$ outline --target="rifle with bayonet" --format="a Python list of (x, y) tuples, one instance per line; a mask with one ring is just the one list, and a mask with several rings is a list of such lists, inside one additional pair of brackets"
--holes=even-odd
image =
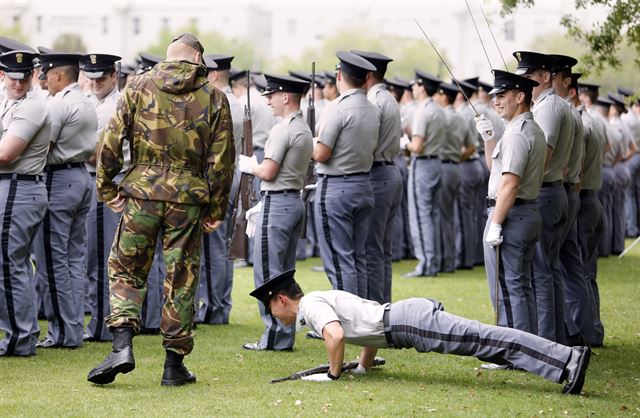
[[(307, 219), (306, 209), (310, 198), (311, 191), (306, 188), (309, 184), (315, 184), (317, 180), (315, 173), (314, 161), (312, 158), (309, 163), (303, 184), (302, 196), (303, 204), (303, 213), (302, 226), (299, 238), (306, 239)], [(314, 138), (315, 136), (315, 127), (316, 123), (315, 116), (315, 62), (312, 62), (312, 70), (310, 86), (310, 90), (311, 94), (309, 96), (307, 114), (307, 122)]]
[[(255, 193), (253, 185), (254, 176), (246, 173), (241, 173), (240, 183), (234, 206), (234, 210), (232, 231), (230, 235), (229, 250), (229, 257), (232, 259), (247, 259), (248, 246), (246, 232), (247, 221), (245, 217), (246, 212), (255, 201)], [(247, 88), (247, 103), (244, 110), (242, 141), (243, 147), (242, 154), (248, 157), (253, 156), (252, 124), (252, 120), (250, 102), (250, 86), (251, 84), (250, 71), (247, 70), (246, 74)]]
[[(327, 373), (330, 368), (329, 364), (324, 364), (319, 366), (305, 370), (300, 371), (292, 374), (292, 375), (285, 377), (271, 380), (270, 383), (277, 383), (292, 380), (298, 380), (305, 376), (313, 375), (314, 374)], [(355, 360), (354, 361), (348, 362), (343, 363), (342, 368), (342, 373), (357, 368), (359, 364), (359, 361)], [(384, 365), (387, 361), (383, 358), (379, 357), (375, 357), (372, 366), (377, 366)]]

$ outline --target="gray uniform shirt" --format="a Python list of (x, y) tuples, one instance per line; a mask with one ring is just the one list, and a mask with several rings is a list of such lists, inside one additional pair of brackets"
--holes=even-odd
[(279, 164), (279, 173), (273, 181), (262, 180), (261, 185), (261, 190), (269, 191), (293, 189), (302, 190), (304, 180), (313, 151), (313, 138), (310, 129), (303, 118), (302, 111), (298, 110), (286, 117), (272, 128), (268, 139), (265, 145), (265, 159), (270, 159)]
[(520, 179), (520, 185), (516, 197), (525, 200), (535, 200), (538, 196), (543, 178), (547, 146), (544, 133), (534, 120), (531, 112), (524, 112), (513, 119), (506, 126), (503, 136), (497, 144), (492, 155), (492, 165), (488, 188), (488, 197), (496, 199), (501, 179), (503, 173), (511, 173), (517, 175)]
[(465, 137), (468, 132), (468, 127), (463, 118), (454, 109), (452, 105), (445, 107), (445, 140), (440, 150), (439, 156), (441, 160), (449, 160), (458, 163), (460, 162), (461, 150)]
[(379, 114), (380, 127), (379, 132), (378, 142), (374, 152), (374, 161), (392, 161), (399, 151), (399, 142), (402, 135), (401, 119), (399, 105), (392, 95), (387, 91), (386, 86), (382, 83), (378, 83), (371, 87), (367, 93), (368, 100), (377, 107)]
[(27, 142), (27, 146), (18, 158), (7, 164), (0, 164), (0, 173), (35, 174), (40, 174), (45, 164), (49, 147), (50, 129), (50, 122), (46, 110), (46, 101), (38, 95), (31, 95), (27, 94), (22, 99), (14, 100), (6, 98), (0, 103), (1, 137), (4, 138), (8, 135), (15, 136)]
[[(95, 104), (97, 119), (96, 139), (99, 142), (103, 130), (113, 114), (116, 108), (117, 102), (120, 96), (120, 94), (116, 87), (110, 93), (101, 100), (97, 100)], [(126, 171), (130, 164), (130, 154), (129, 141), (124, 141), (123, 144), (124, 166), (122, 171)], [(88, 171), (93, 173), (96, 171), (96, 167), (87, 163), (86, 164)]]
[(600, 188), (602, 183), (602, 170), (604, 151), (605, 153), (606, 139), (602, 132), (596, 128), (596, 124), (594, 118), (586, 111), (581, 106), (577, 109), (581, 114), (584, 130), (585, 145), (583, 163), (583, 168), (580, 188), (586, 190), (596, 190)]
[(605, 155), (603, 157), (603, 166), (611, 166), (615, 158), (616, 150), (609, 137), (609, 134), (611, 130), (607, 121), (601, 114), (596, 106), (591, 106), (587, 111), (592, 118), (594, 122), (594, 127), (598, 132), (605, 140), (610, 146), (609, 150), (605, 151)]
[(640, 147), (640, 117), (631, 108), (627, 112), (621, 115), (621, 119), (625, 122), (637, 145)]
[(553, 93), (553, 89), (549, 88), (541, 93), (532, 108), (534, 118), (545, 134), (547, 145), (553, 149), (553, 155), (544, 176), (544, 182), (551, 182), (559, 180), (563, 180), (563, 172), (568, 163), (574, 135), (575, 127), (575, 122), (571, 114), (568, 103)]
[(296, 324), (297, 329), (307, 326), (320, 335), (327, 324), (335, 321), (339, 322), (344, 331), (344, 339), (346, 343), (355, 345), (382, 348), (388, 347), (384, 333), (383, 316), (386, 305), (381, 305), (374, 301), (366, 300), (345, 291), (331, 290), (327, 291), (314, 291), (302, 297), (299, 303)]
[(446, 140), (445, 133), (445, 128), (446, 120), (444, 112), (441, 106), (437, 105), (430, 97), (425, 101), (417, 104), (414, 112), (411, 131), (413, 136), (422, 136), (425, 140), (425, 145), (421, 154), (412, 154), (415, 155), (439, 156), (443, 145)]
[(47, 157), (47, 164), (52, 165), (70, 162), (83, 162), (95, 152), (96, 146), (96, 139), (97, 117), (93, 104), (81, 91), (77, 83), (72, 83), (59, 92), (47, 102), (47, 109), (51, 122), (51, 130), (50, 141), (53, 143)]
[(566, 99), (565, 99), (569, 105), (573, 119), (575, 123), (574, 136), (568, 164), (567, 173), (565, 178), (565, 182), (572, 183), (580, 183), (580, 177), (582, 169), (582, 164), (584, 155), (585, 139), (584, 128), (581, 115), (575, 107)]
[(340, 95), (335, 106), (326, 107), (324, 111), (322, 127), (319, 137), (319, 142), (330, 148), (333, 155), (324, 163), (317, 162), (316, 169), (318, 174), (339, 175), (369, 172), (373, 162), (373, 153), (378, 141), (379, 125), (377, 108), (367, 100), (363, 90), (359, 89), (351, 89)]
[(482, 141), (475, 127), (475, 113), (472, 107), (466, 101), (457, 111), (463, 119), (467, 126), (464, 130), (463, 145), (465, 148), (469, 148), (474, 145), (476, 149), (469, 157), (469, 159), (478, 158), (478, 140)]
[(244, 114), (243, 106), (238, 99), (232, 92), (230, 86), (226, 86), (224, 90), (222, 90), (228, 99), (233, 128), (233, 138), (235, 150), (235, 163), (237, 167), (238, 158), (242, 153), (242, 138)]
[(620, 150), (622, 158), (626, 158), (633, 139), (632, 135), (626, 124), (622, 121), (620, 117), (615, 117), (610, 120), (610, 124), (613, 129), (618, 132), (619, 138), (620, 136), (621, 146)]

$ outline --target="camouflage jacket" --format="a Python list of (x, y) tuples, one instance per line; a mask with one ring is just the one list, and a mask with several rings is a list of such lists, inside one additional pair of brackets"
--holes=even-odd
[[(147, 73), (135, 77), (123, 92), (112, 117), (101, 134), (96, 179), (99, 200), (106, 202), (116, 197), (117, 193), (141, 199), (190, 204), (208, 205), (208, 215), (214, 220), (223, 220), (226, 211), (234, 169), (235, 154), (232, 133), (232, 125), (229, 106), (225, 94), (208, 83), (202, 72), (203, 68), (190, 62), (161, 62)], [(112, 180), (121, 170), (123, 163), (122, 145), (125, 140), (130, 141), (131, 155), (131, 165), (118, 186)]]

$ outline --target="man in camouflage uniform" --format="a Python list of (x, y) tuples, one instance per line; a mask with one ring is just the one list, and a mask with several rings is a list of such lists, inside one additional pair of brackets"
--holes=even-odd
[[(136, 77), (124, 91), (116, 109), (102, 136), (97, 171), (97, 187), (99, 198), (115, 210), (124, 212), (117, 231), (109, 260), (111, 314), (107, 318), (108, 329), (113, 333), (113, 350), (102, 363), (89, 373), (88, 380), (98, 384), (111, 383), (118, 373), (127, 373), (135, 368), (131, 339), (140, 330), (140, 309), (146, 290), (146, 281), (156, 246), (156, 237), (161, 233), (167, 274), (164, 283), (164, 298), (161, 326), (166, 357), (161, 384), (171, 386), (195, 382), (196, 378), (183, 364), (183, 357), (193, 350), (194, 297), (198, 282), (202, 231), (211, 232), (221, 224), (224, 218), (234, 169), (234, 154), (229, 107), (225, 94), (212, 87), (206, 79), (206, 69), (202, 63), (203, 47), (192, 34), (184, 34), (174, 39), (167, 49), (167, 60), (158, 64), (146, 74)], [(125, 137), (131, 141), (131, 167), (118, 187), (112, 180), (119, 172), (123, 163), (122, 142)]]

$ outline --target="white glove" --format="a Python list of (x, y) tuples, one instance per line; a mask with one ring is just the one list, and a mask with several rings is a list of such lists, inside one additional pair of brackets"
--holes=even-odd
[(407, 146), (412, 142), (406, 134), (402, 136), (400, 140), (400, 149), (405, 150), (406, 150)]
[(481, 136), (484, 142), (494, 139), (494, 129), (491, 120), (487, 119), (485, 115), (483, 114), (475, 118), (476, 124), (476, 129)]
[(313, 183), (315, 184), (309, 184), (304, 187), (305, 190), (313, 190), (317, 189), (318, 183)]
[(247, 224), (245, 232), (248, 237), (251, 238), (255, 236), (256, 224), (256, 219), (259, 212), (260, 214), (262, 207), (262, 201), (259, 201), (256, 205), (248, 210), (245, 214), (245, 219), (247, 220)]
[(309, 376), (304, 376), (301, 378), (302, 380), (318, 382), (328, 382), (332, 381), (332, 379), (328, 377), (327, 373), (316, 373), (318, 374), (307, 375)]
[(354, 375), (361, 375), (366, 374), (367, 371), (362, 365), (358, 364), (357, 368), (353, 369), (350, 370), (350, 373)]
[(499, 245), (503, 242), (502, 229), (502, 225), (491, 222), (490, 226), (487, 233), (485, 240), (492, 248)]
[(258, 165), (257, 159), (255, 155), (248, 157), (244, 155), (240, 155), (238, 162), (238, 167), (241, 172), (244, 173), (253, 175), (255, 169)]

